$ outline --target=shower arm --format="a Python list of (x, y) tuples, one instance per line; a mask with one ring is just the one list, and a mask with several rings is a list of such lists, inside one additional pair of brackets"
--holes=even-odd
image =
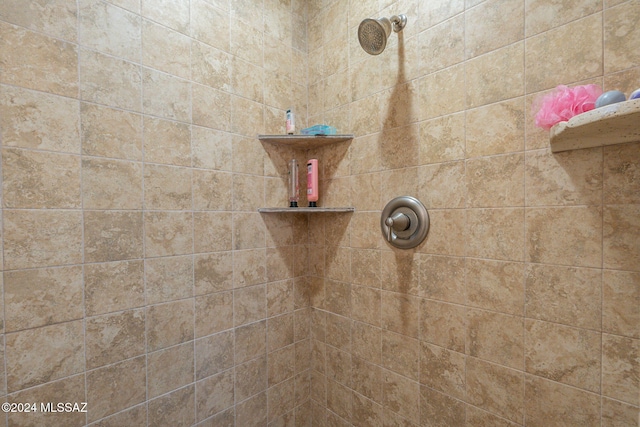
[(405, 27), (407, 22), (407, 18), (406, 15), (402, 14), (400, 15), (394, 15), (389, 19), (392, 24), (393, 31), (397, 33), (401, 31)]

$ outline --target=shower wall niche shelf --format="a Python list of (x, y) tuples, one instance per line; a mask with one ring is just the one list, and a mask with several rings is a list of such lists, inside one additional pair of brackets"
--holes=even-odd
[(348, 213), (355, 212), (355, 208), (351, 207), (339, 207), (335, 208), (321, 207), (299, 207), (297, 208), (259, 208), (257, 212), (264, 213)]
[(348, 134), (343, 135), (266, 135), (258, 135), (259, 140), (278, 145), (285, 145), (293, 148), (304, 149), (316, 148), (335, 143), (347, 141), (353, 139), (354, 135)]
[[(269, 143), (274, 145), (285, 146), (295, 149), (302, 150), (320, 148), (336, 143), (350, 141), (354, 138), (354, 134), (342, 134), (340, 135), (257, 135), (260, 141)], [(351, 207), (301, 207), (295, 208), (284, 207), (280, 208), (259, 208), (258, 213), (285, 213), (289, 214), (308, 213), (316, 214), (317, 213), (350, 213), (355, 212), (355, 208)]]
[(624, 143), (640, 141), (640, 98), (619, 103), (609, 105), (592, 110), (573, 117), (568, 122), (561, 122), (552, 127), (550, 131), (550, 143), (552, 152), (558, 152), (585, 148), (589, 148)]

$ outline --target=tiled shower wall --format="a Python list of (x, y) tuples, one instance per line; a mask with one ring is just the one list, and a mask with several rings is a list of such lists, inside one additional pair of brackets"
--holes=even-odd
[(2, 235), (3, 275), (0, 400), (25, 403), (87, 402), (88, 413), (52, 414), (0, 414), (0, 426), (229, 426), (305, 424), (308, 417), (310, 381), (309, 305), (305, 293), (307, 218), (260, 217), (257, 208), (286, 193), (282, 179), (290, 153), (265, 151), (254, 136), (259, 133), (283, 133), (284, 110), (294, 105), (303, 126), (306, 106), (306, 6), (302, 1), (180, 0), (4, 0), (0, 2), (0, 127), (2, 147)]
[[(354, 141), (317, 152), (323, 169), (320, 205), (354, 205), (355, 214), (310, 219), (309, 257), (312, 292), (312, 411), (314, 426), (639, 426), (640, 394), (640, 143), (550, 154), (548, 133), (534, 127), (531, 107), (534, 97), (558, 85), (595, 84), (629, 93), (640, 86), (640, 1), (463, 0), (337, 1), (311, 1), (308, 7), (309, 123), (326, 122), (357, 135)], [(428, 207), (432, 224), (426, 241), (415, 250), (395, 250), (384, 241), (379, 228), (380, 212), (389, 199), (406, 194), (418, 197)], [(409, 21), (402, 33), (390, 35), (390, 46), (379, 56), (368, 56), (357, 43), (357, 25), (366, 17), (388, 16), (405, 12)]]

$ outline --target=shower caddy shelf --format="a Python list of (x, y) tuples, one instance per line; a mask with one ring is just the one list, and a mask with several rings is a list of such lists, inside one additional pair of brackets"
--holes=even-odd
[(258, 140), (278, 145), (282, 145), (289, 146), (293, 148), (303, 149), (316, 148), (335, 143), (347, 141), (354, 139), (354, 135), (348, 134), (343, 135), (258, 135)]
[[(260, 141), (276, 145), (287, 146), (296, 149), (309, 149), (318, 148), (335, 143), (349, 141), (353, 139), (355, 135), (349, 134), (342, 134), (340, 135), (257, 135)], [(351, 207), (300, 207), (296, 208), (284, 207), (277, 207), (275, 208), (258, 208), (259, 213), (320, 213), (350, 213), (355, 212), (355, 208)]]
[(565, 122), (561, 122), (553, 126), (550, 131), (550, 144), (552, 152), (559, 152), (571, 150), (604, 146), (623, 143), (636, 142), (640, 141), (640, 98), (619, 103), (608, 105), (578, 115)]

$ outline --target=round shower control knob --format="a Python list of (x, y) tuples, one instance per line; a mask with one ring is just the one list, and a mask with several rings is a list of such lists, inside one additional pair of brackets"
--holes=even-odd
[(381, 220), (381, 231), (386, 240), (395, 247), (406, 249), (412, 248), (419, 245), (427, 235), (429, 227), (429, 216), (427, 211), (423, 204), (415, 198), (410, 196), (401, 196), (390, 201), (385, 207), (382, 213)]

